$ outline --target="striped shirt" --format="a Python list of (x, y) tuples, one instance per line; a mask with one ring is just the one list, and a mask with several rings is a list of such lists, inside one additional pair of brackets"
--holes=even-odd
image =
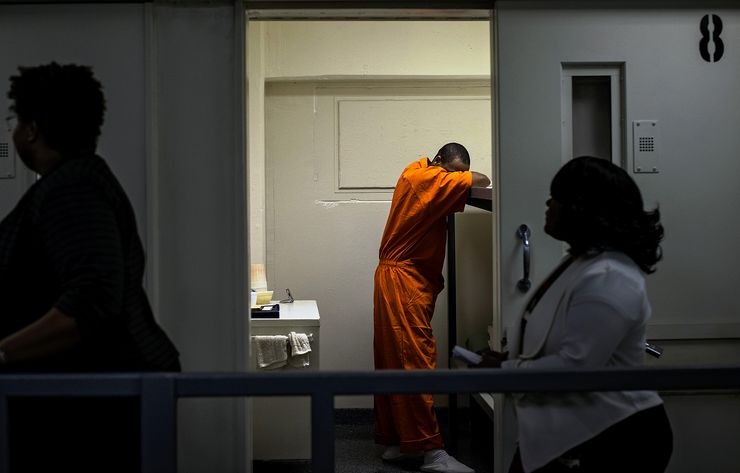
[(97, 156), (90, 155), (69, 158), (35, 183), (0, 224), (0, 338), (19, 330), (42, 316), (53, 307), (76, 320), (82, 342), (69, 352), (25, 365), (24, 369), (31, 371), (164, 371), (179, 370), (178, 351), (155, 320), (142, 285), (145, 259), (132, 207), (123, 189), (103, 159)]

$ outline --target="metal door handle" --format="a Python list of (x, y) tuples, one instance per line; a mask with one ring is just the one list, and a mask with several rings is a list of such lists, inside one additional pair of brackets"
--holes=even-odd
[(517, 231), (518, 237), (522, 240), (523, 254), (523, 278), (517, 282), (517, 288), (522, 292), (527, 292), (531, 286), (531, 281), (529, 280), (530, 266), (530, 244), (529, 239), (531, 232), (527, 225), (521, 224)]

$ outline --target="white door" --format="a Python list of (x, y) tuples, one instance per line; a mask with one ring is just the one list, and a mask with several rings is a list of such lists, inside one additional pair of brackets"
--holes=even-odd
[[(740, 278), (740, 255), (735, 244), (740, 236), (740, 220), (736, 217), (740, 196), (731, 176), (740, 175), (738, 122), (740, 94), (736, 86), (740, 73), (740, 58), (732, 54), (711, 62), (702, 59), (700, 22), (707, 13), (698, 1), (696, 9), (641, 9), (559, 8), (557, 2), (528, 2), (526, 7), (514, 2), (498, 2), (496, 13), (496, 91), (499, 155), (495, 187), (498, 191), (500, 319), (495, 322), (499, 332), (519, 314), (531, 293), (518, 290), (517, 283), (522, 277), (522, 246), (515, 232), (524, 223), (531, 229), (531, 280), (533, 289), (563, 256), (563, 245), (543, 233), (545, 204), (551, 178), (566, 159), (577, 153), (565, 130), (563, 115), (570, 103), (565, 100), (563, 83), (573, 79), (570, 67), (614, 66), (623, 73), (621, 116), (606, 148), (598, 138), (591, 143), (596, 149), (611, 149), (611, 159), (629, 171), (641, 189), (648, 209), (659, 205), (667, 236), (663, 242), (664, 258), (655, 274), (647, 278), (653, 313), (647, 337), (666, 349), (659, 361), (648, 357), (648, 364), (662, 366), (740, 363), (740, 303), (735, 295)], [(668, 471), (738, 471), (740, 467), (733, 440), (740, 434), (740, 403), (735, 393), (662, 393), (674, 430), (674, 453)], [(507, 416), (505, 399), (498, 397), (496, 408), (496, 473), (507, 472), (515, 433), (513, 418)], [(737, 36), (738, 9), (711, 12), (723, 20), (725, 27), (716, 40)], [(646, 160), (642, 154), (640, 125), (650, 124), (652, 155)]]

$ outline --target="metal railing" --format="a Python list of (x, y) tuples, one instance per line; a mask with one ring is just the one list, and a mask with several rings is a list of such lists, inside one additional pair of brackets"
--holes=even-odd
[(0, 473), (8, 472), (7, 398), (15, 396), (69, 397), (74, 396), (132, 396), (141, 398), (142, 473), (176, 473), (176, 412), (178, 399), (286, 395), (307, 395), (311, 397), (312, 471), (334, 473), (334, 397), (338, 395), (433, 393), (464, 393), (487, 392), (503, 393), (635, 390), (679, 390), (740, 389), (740, 366), (691, 367), (590, 370), (502, 370), (496, 369), (347, 372), (239, 373), (187, 373), (29, 375), (11, 374), (0, 377)]

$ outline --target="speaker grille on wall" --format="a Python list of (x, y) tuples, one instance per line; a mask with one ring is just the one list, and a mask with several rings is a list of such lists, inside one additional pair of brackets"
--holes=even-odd
[(634, 160), (633, 172), (638, 173), (659, 173), (658, 158), (658, 122), (654, 120), (637, 120), (633, 122), (633, 162)]
[(640, 137), (639, 140), (639, 151), (642, 152), (653, 152), (654, 150), (654, 138), (652, 137)]

